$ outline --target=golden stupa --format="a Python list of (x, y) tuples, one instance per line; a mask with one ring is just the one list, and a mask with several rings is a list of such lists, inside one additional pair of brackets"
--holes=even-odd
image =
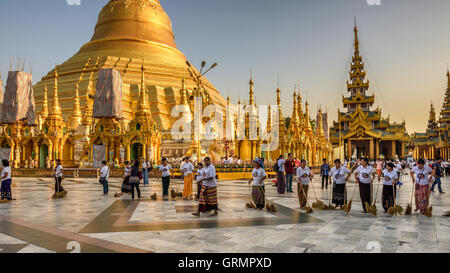
[[(123, 81), (123, 120), (127, 122), (133, 119), (133, 113), (138, 101), (142, 61), (145, 68), (145, 84), (149, 100), (150, 110), (159, 130), (166, 131), (170, 128), (172, 121), (170, 115), (173, 106), (180, 103), (181, 95), (179, 91), (182, 87), (182, 79), (186, 78), (185, 86), (188, 90), (192, 90), (197, 86), (187, 72), (186, 57), (177, 48), (174, 38), (171, 21), (158, 0), (111, 0), (101, 11), (91, 41), (81, 47), (79, 52), (62, 64), (55, 67), (59, 76), (58, 82), (59, 98), (64, 118), (68, 120), (73, 112), (75, 92), (77, 85), (79, 90), (81, 110), (86, 125), (92, 124), (92, 104), (88, 95), (94, 95), (97, 80), (98, 70), (104, 68), (114, 68), (121, 72)], [(44, 89), (46, 85), (49, 90), (53, 90), (53, 74), (51, 70), (35, 87), (36, 111), (40, 113), (44, 99)], [(210, 102), (225, 108), (226, 102), (219, 92), (206, 78), (202, 82)]]

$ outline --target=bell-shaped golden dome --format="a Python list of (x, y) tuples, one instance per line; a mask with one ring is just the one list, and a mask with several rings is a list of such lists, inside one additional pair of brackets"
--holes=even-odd
[[(180, 103), (180, 95), (178, 91), (181, 87), (183, 78), (189, 76), (186, 63), (187, 59), (182, 52), (177, 49), (172, 29), (171, 21), (158, 0), (110, 0), (101, 11), (91, 40), (80, 48), (79, 52), (62, 64), (56, 67), (59, 74), (59, 92), (61, 107), (65, 118), (69, 117), (73, 109), (74, 87), (78, 82), (80, 95), (82, 99), (82, 111), (86, 113), (90, 112), (88, 98), (88, 94), (94, 92), (98, 69), (104, 68), (114, 68), (121, 72), (124, 85), (127, 90), (123, 90), (124, 119), (129, 121), (133, 118), (139, 96), (142, 63), (144, 60), (145, 72), (145, 83), (153, 119), (161, 130), (168, 130), (171, 123), (170, 114), (173, 106)], [(215, 87), (206, 79), (202, 79), (202, 83), (211, 102), (225, 108), (227, 103)], [(52, 88), (52, 73), (50, 72), (35, 87), (36, 104), (38, 112), (43, 103), (44, 85)], [(196, 85), (192, 78), (186, 78), (185, 86), (189, 90), (193, 90)]]

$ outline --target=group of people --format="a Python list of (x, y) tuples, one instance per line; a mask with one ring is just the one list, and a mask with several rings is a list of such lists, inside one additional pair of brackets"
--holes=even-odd
[[(322, 189), (328, 189), (328, 185), (332, 185), (332, 202), (336, 208), (342, 208), (347, 202), (347, 182), (353, 173), (359, 191), (362, 208), (362, 213), (367, 213), (366, 203), (370, 205), (374, 204), (373, 195), (373, 183), (377, 175), (379, 183), (383, 178), (383, 187), (381, 200), (385, 214), (394, 205), (397, 191), (397, 187), (401, 188), (402, 182), (402, 176), (407, 165), (405, 161), (394, 160), (394, 161), (385, 160), (369, 161), (366, 157), (359, 160), (341, 163), (339, 159), (334, 160), (334, 166), (332, 169), (325, 158), (320, 168), (320, 175), (322, 179)], [(436, 184), (441, 194), (446, 194), (442, 191), (441, 184), (441, 177), (443, 177), (446, 169), (442, 158), (438, 157), (435, 162), (426, 162), (422, 158), (410, 165), (410, 175), (414, 184), (415, 211), (424, 214), (429, 205), (430, 193), (434, 191)], [(297, 193), (301, 209), (306, 206), (309, 186), (314, 176), (314, 172), (308, 167), (305, 160), (300, 160), (300, 166), (295, 170), (295, 159), (293, 159), (292, 154), (288, 154), (288, 158), (284, 160), (284, 156), (280, 156), (273, 168), (276, 173), (277, 181), (276, 179), (277, 190), (279, 194), (284, 194), (287, 187), (287, 192), (292, 192), (292, 177), (296, 172), (298, 182)], [(260, 193), (254, 186), (254, 200), (261, 200)], [(254, 172), (254, 177), (258, 177), (259, 172)], [(255, 180), (262, 180), (258, 178)]]

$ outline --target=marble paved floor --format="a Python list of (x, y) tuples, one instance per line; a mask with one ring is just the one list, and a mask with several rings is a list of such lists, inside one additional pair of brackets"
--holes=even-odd
[[(95, 179), (65, 179), (63, 185), (69, 193), (66, 199), (52, 200), (53, 182), (50, 178), (14, 178), (13, 195), (17, 200), (0, 205), (0, 252), (203, 252), (334, 252), (338, 253), (361, 252), (450, 252), (450, 218), (441, 216), (444, 212), (450, 210), (450, 178), (443, 178), (443, 187), (449, 194), (441, 195), (436, 192), (432, 194), (433, 216), (429, 218), (415, 213), (411, 216), (390, 216), (382, 213), (381, 202), (381, 186), (378, 191), (378, 217), (363, 214), (358, 194), (355, 195), (352, 210), (349, 214), (339, 211), (316, 211), (307, 215), (301, 210), (295, 193), (279, 195), (271, 184), (266, 186), (268, 199), (277, 205), (277, 212), (258, 211), (244, 208), (249, 199), (249, 189), (246, 181), (219, 181), (219, 216), (214, 218), (204, 215), (198, 219), (190, 214), (196, 209), (196, 201), (178, 199), (166, 201), (149, 199), (154, 192), (161, 196), (161, 182), (152, 179), (149, 187), (141, 187), (143, 199), (139, 201), (132, 201), (129, 195), (117, 198), (112, 195), (120, 190), (121, 180), (111, 179), (109, 196), (103, 196), (101, 186)], [(398, 203), (405, 207), (411, 195), (411, 181), (405, 176), (405, 184), (398, 192)], [(328, 203), (329, 192), (320, 188), (320, 181), (318, 176), (313, 183), (316, 195), (310, 187), (309, 198), (314, 201), (315, 196)], [(171, 188), (182, 190), (182, 182), (176, 179), (171, 182)], [(347, 189), (351, 194), (355, 186), (352, 182)], [(374, 192), (378, 189), (375, 183)]]

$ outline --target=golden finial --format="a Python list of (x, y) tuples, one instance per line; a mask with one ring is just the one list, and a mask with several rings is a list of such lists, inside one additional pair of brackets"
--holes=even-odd
[(52, 103), (51, 110), (49, 113), (49, 114), (54, 115), (62, 115), (61, 109), (58, 96), (58, 75), (57, 70), (55, 67), (53, 75), (54, 77), (54, 86), (53, 99)]
[(46, 84), (44, 87), (44, 92), (43, 105), (41, 111), (41, 116), (43, 119), (47, 118), (48, 114), (48, 89)]
[(182, 83), (182, 89), (180, 90), (181, 94), (180, 104), (183, 105), (189, 105), (187, 99), (185, 85), (184, 81), (184, 77), (183, 76)]
[(254, 83), (252, 77), (252, 70), (250, 73), (250, 79), (249, 83), (250, 87), (249, 94), (249, 105), (253, 105), (255, 104), (254, 97)]
[(140, 90), (138, 106), (138, 110), (143, 111), (148, 111), (149, 107), (148, 106), (146, 90), (145, 81), (145, 75), (144, 60), (142, 60), (141, 71), (141, 86)]
[(79, 90), (79, 83), (77, 82), (75, 86), (75, 91), (73, 108), (72, 119), (72, 129), (76, 129), (82, 121), (82, 115), (80, 103)]

